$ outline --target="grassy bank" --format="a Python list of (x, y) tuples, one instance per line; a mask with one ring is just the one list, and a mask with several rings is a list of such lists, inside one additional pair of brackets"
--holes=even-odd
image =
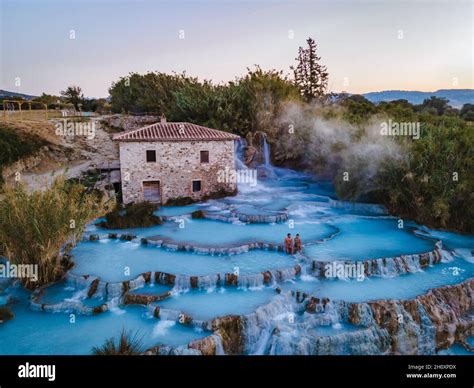
[[(8, 123), (0, 122), (0, 172), (2, 171), (4, 167), (13, 163), (21, 159), (32, 155), (40, 149), (41, 147), (49, 144), (46, 140), (35, 134), (28, 134), (22, 131), (17, 130), (15, 127)], [(3, 176), (0, 174), (0, 184), (3, 183)]]

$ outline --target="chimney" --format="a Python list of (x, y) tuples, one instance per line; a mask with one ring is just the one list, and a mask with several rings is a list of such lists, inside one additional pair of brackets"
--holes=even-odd
[(164, 114), (162, 114), (160, 118), (160, 123), (165, 123), (167, 122), (166, 118)]

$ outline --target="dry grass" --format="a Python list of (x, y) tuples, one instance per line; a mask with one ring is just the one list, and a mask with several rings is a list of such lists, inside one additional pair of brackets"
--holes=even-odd
[(36, 109), (31, 111), (27, 110), (22, 110), (21, 114), (18, 110), (11, 112), (7, 112), (5, 116), (3, 109), (0, 113), (1, 117), (0, 118), (9, 122), (20, 122), (24, 120), (45, 121), (52, 118), (58, 118), (62, 117), (61, 112), (56, 110), (48, 110), (47, 112), (44, 110)]
[(22, 121), (5, 121), (1, 120), (0, 124), (6, 126), (11, 129), (18, 132), (21, 135), (29, 136), (27, 135), (34, 135), (38, 136), (48, 142), (52, 144), (58, 145), (62, 145), (63, 141), (61, 137), (57, 136), (56, 133), (55, 127), (52, 123), (45, 121), (24, 120)]

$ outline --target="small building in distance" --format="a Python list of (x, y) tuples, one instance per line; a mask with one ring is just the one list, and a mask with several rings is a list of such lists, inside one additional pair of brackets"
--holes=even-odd
[(187, 197), (196, 201), (211, 196), (216, 193), (231, 193), (236, 191), (236, 182), (222, 182), (222, 170), (234, 170), (234, 142), (240, 138), (230, 133), (185, 122), (167, 122), (163, 117), (160, 122), (140, 128), (116, 134), (113, 138), (119, 142), (122, 195), (124, 204), (146, 201), (162, 204), (166, 204), (170, 200)]

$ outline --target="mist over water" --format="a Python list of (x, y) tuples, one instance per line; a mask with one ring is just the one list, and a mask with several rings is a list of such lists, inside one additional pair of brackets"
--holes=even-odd
[(343, 172), (349, 172), (349, 180), (355, 177), (361, 186), (368, 191), (375, 188), (374, 179), (384, 163), (391, 163), (401, 160), (407, 156), (404, 150), (392, 137), (380, 135), (380, 122), (375, 119), (362, 126), (357, 126), (336, 118), (325, 119), (320, 106), (313, 104), (300, 104), (292, 102), (287, 102), (276, 120), (277, 126), (283, 131), (276, 145), (276, 152), (280, 155), (301, 156), (303, 167), (323, 175), (331, 179), (336, 178), (341, 179)]

